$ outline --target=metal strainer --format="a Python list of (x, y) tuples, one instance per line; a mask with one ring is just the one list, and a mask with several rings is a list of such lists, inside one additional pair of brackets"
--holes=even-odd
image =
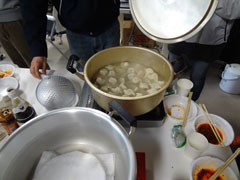
[(37, 99), (39, 102), (41, 104), (49, 110), (51, 110), (66, 107), (76, 106), (78, 102), (79, 98), (78, 94), (77, 94), (73, 85), (72, 82), (64, 77), (60, 76), (54, 76), (42, 75), (42, 80), (38, 85), (36, 89), (36, 95)]

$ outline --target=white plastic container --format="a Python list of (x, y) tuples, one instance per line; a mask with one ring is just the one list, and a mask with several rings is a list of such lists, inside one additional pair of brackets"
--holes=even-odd
[(219, 85), (221, 89), (225, 92), (232, 94), (240, 94), (240, 64), (227, 64), (223, 72), (222, 73), (222, 80), (221, 80)]
[[(164, 109), (167, 116), (174, 124), (178, 125), (183, 123), (183, 118), (185, 109), (187, 105), (188, 98), (184, 96), (177, 95), (173, 94), (175, 95), (170, 95), (165, 97), (163, 100)], [(188, 116), (187, 121), (192, 121), (198, 114), (198, 108), (196, 103), (192, 100), (191, 99), (191, 103)], [(169, 113), (169, 108), (171, 111), (171, 116)]]
[[(197, 173), (200, 172), (201, 169), (211, 169), (215, 171), (221, 166), (224, 164), (224, 161), (221, 160), (217, 158), (208, 156), (203, 156), (194, 160), (191, 165), (190, 176), (190, 180), (196, 180), (197, 178)], [(228, 167), (221, 173), (221, 177), (225, 177), (222, 179), (227, 180), (236, 180), (238, 179), (236, 175), (232, 169), (230, 168), (232, 167)]]

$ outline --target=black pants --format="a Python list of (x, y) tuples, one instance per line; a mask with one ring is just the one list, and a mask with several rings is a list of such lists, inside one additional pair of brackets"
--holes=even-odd
[(173, 58), (177, 58), (179, 60), (179, 64), (176, 64), (174, 68), (177, 71), (184, 63), (184, 61), (188, 61), (192, 64), (192, 68), (190, 74), (190, 79), (193, 83), (194, 85), (192, 89), (193, 95), (192, 99), (195, 101), (198, 99), (201, 93), (204, 86), (207, 73), (210, 66), (213, 61), (218, 59), (225, 45), (226, 44), (216, 45), (203, 45), (194, 43), (190, 43), (182, 42), (180, 43), (172, 44), (168, 45), (169, 55), (169, 61), (173, 60)]

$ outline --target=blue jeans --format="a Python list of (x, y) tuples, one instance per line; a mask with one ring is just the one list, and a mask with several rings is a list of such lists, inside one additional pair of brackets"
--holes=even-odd
[(171, 61), (171, 63), (175, 61), (176, 60), (178, 60), (177, 63), (174, 64), (173, 67), (174, 72), (177, 73), (183, 69), (186, 65), (185, 66), (184, 58), (182, 56), (176, 55), (170, 52), (169, 53), (168, 59), (170, 63)]
[[(71, 54), (77, 55), (81, 60), (86, 61), (93, 55), (98, 52), (104, 49), (120, 45), (120, 26), (118, 21), (117, 21), (105, 31), (97, 36), (92, 36), (76, 33), (69, 30), (67, 30), (67, 37), (70, 49)], [(77, 68), (79, 72), (83, 71), (83, 67), (79, 64), (78, 64)]]
[[(193, 93), (192, 99), (195, 101), (198, 99), (201, 93), (204, 86), (207, 73), (210, 66), (211, 62), (207, 62), (200, 59), (191, 59), (192, 65), (191, 71), (190, 74), (190, 79), (193, 83), (194, 85), (192, 89), (191, 90)], [(180, 60), (178, 61), (180, 62), (176, 64), (174, 68), (175, 73), (176, 72), (184, 66), (184, 62), (183, 57), (176, 55), (170, 52), (169, 53), (169, 60), (170, 62), (176, 59)]]

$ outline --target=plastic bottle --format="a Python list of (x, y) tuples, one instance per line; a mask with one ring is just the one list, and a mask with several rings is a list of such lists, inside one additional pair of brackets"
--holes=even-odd
[(33, 107), (25, 100), (18, 96), (18, 90), (10, 88), (8, 90), (7, 88), (8, 95), (11, 99), (12, 105), (12, 111), (19, 125), (21, 125), (26, 122), (35, 117), (36, 115), (36, 113)]

